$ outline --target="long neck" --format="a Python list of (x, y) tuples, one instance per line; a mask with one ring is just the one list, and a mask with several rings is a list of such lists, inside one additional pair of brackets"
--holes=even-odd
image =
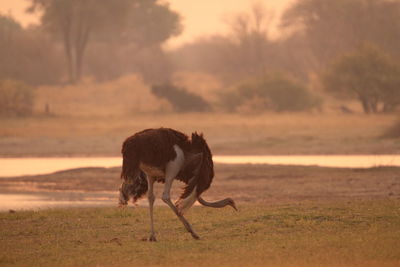
[(232, 206), (236, 211), (237, 209), (235, 203), (232, 198), (227, 198), (219, 201), (213, 202), (208, 202), (206, 201), (201, 197), (199, 195), (198, 199), (199, 203), (205, 206), (216, 208), (220, 208), (224, 207), (228, 205)]

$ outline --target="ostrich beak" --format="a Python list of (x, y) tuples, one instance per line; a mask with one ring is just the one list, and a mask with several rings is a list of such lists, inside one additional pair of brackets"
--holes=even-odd
[(239, 211), (238, 210), (234, 201), (231, 199), (230, 203), (227, 205), (230, 205), (235, 211)]

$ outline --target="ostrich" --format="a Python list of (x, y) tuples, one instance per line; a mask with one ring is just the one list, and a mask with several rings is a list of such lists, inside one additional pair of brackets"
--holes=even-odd
[[(131, 197), (134, 202), (147, 192), (148, 196), (150, 216), (150, 234), (149, 241), (156, 241), (153, 220), (153, 206), (155, 198), (153, 190), (154, 181), (165, 183), (162, 199), (174, 212), (194, 239), (200, 239), (183, 215), (196, 201), (205, 206), (219, 208), (229, 205), (237, 210), (234, 202), (230, 197), (216, 202), (207, 202), (200, 195), (210, 187), (214, 174), (212, 156), (211, 152), (202, 134), (192, 133), (191, 139), (186, 135), (173, 129), (165, 128), (149, 129), (141, 131), (126, 139), (122, 146), (123, 163), (121, 175), (123, 181), (119, 191), (119, 204), (122, 206), (126, 205)], [(171, 201), (170, 196), (170, 191), (174, 179), (180, 180), (186, 184), (183, 192), (174, 205)]]

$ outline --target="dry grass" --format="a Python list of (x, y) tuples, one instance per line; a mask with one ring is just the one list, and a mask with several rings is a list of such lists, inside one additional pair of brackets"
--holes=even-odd
[(204, 113), (178, 114), (174, 113), (154, 114), (143, 114), (139, 113), (131, 116), (119, 116), (105, 117), (101, 116), (71, 117), (40, 117), (13, 119), (0, 119), (0, 156), (25, 156), (29, 155), (40, 156), (67, 155), (119, 155), (120, 146), (124, 139), (135, 132), (146, 128), (169, 127), (188, 133), (199, 131), (204, 133), (214, 154), (397, 154), (400, 150), (400, 142), (396, 139), (380, 139), (382, 132), (395, 122), (396, 117), (391, 115), (374, 116), (354, 115), (333, 115), (294, 113), (279, 114), (269, 113), (253, 115), (213, 113)]
[(315, 203), (283, 205), (274, 207), (251, 205), (240, 206), (240, 212), (235, 212), (230, 209), (214, 210), (208, 208), (194, 207), (187, 216), (202, 239), (198, 241), (193, 240), (184, 230), (181, 224), (167, 207), (155, 207), (156, 230), (159, 242), (153, 243), (141, 241), (148, 236), (148, 209), (119, 210), (115, 208), (51, 210), (32, 212), (0, 213), (0, 265), (5, 266), (171, 266), (400, 266), (400, 203), (397, 199), (372, 202), (340, 202), (321, 204)]
[[(112, 81), (101, 83), (97, 83), (91, 80), (87, 80), (76, 85), (56, 86), (44, 86), (37, 88), (34, 109), (34, 113), (39, 114), (44, 113), (46, 109), (47, 104), (50, 109), (50, 113), (59, 116), (125, 116), (128, 114), (171, 111), (172, 107), (168, 102), (153, 95), (150, 89), (151, 85), (144, 83), (142, 79), (136, 75), (128, 75)], [(218, 105), (218, 94), (222, 89), (222, 84), (214, 77), (201, 73), (181, 72), (176, 74), (172, 79), (174, 83), (185, 88), (189, 91), (202, 97), (208, 101), (215, 107)]]
[(47, 104), (51, 113), (60, 116), (89, 116), (93, 115), (100, 116), (119, 116), (125, 114), (132, 114), (138, 112), (150, 112), (171, 110), (171, 106), (165, 101), (154, 96), (151, 92), (149, 87), (136, 75), (130, 75), (111, 82), (99, 83), (91, 81), (85, 81), (78, 85), (56, 86), (47, 86), (39, 87), (36, 91), (36, 98), (34, 107), (34, 111), (39, 114), (44, 112)]

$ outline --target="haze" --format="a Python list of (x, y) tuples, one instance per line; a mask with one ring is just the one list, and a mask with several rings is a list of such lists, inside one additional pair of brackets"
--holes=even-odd
[[(31, 266), (216, 266), (220, 265), (281, 266), (400, 266), (400, 0), (78, 0), (0, 0), (0, 265)], [(191, 207), (187, 223), (180, 211), (182, 202), (192, 204), (197, 200), (202, 207)], [(240, 212), (229, 209), (210, 210), (236, 202)], [(196, 237), (188, 222), (202, 239), (193, 243), (185, 228)], [(33, 2), (35, 15), (25, 13), (26, 7)], [(129, 199), (128, 208), (117, 208)], [(161, 243), (151, 244), (142, 241), (156, 241), (155, 235)], [(152, 184), (157, 202), (153, 202)]]
[[(168, 41), (167, 47), (175, 47), (200, 37), (220, 33), (226, 33), (229, 29), (227, 22), (227, 17), (240, 13), (248, 11), (254, 3), (262, 3), (266, 8), (274, 13), (276, 18), (279, 18), (280, 12), (290, 3), (294, 0), (264, 0), (260, 1), (244, 0), (207, 0), (199, 1), (177, 0), (164, 1), (170, 3), (171, 8), (181, 14), (183, 19), (184, 29), (181, 35)], [(0, 12), (4, 14), (10, 14), (25, 27), (31, 24), (36, 24), (39, 16), (25, 13), (25, 11), (30, 2), (26, 0), (0, 0)], [(276, 30), (272, 32), (276, 35)], [(275, 19), (275, 23), (279, 20)]]

